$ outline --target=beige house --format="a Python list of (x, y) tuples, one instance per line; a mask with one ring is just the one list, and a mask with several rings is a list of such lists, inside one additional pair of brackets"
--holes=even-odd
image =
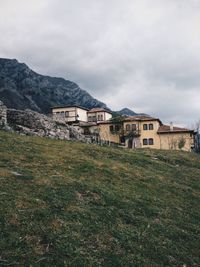
[(97, 142), (121, 145), (125, 147), (133, 149), (136, 148), (152, 148), (156, 149), (179, 150), (191, 151), (194, 147), (194, 142), (195, 134), (193, 130), (172, 126), (174, 125), (164, 125), (158, 118), (154, 118), (146, 115), (139, 115), (126, 117), (112, 118), (112, 113), (102, 108), (94, 108), (90, 110), (79, 106), (69, 106), (65, 107), (52, 107), (53, 118), (56, 120), (60, 120), (79, 126), (83, 134), (95, 142)]
[(172, 125), (168, 126), (163, 124), (158, 118), (154, 118), (149, 116), (133, 116), (131, 117), (125, 117), (122, 121), (113, 120), (101, 122), (98, 123), (99, 136), (100, 140), (106, 141), (110, 143), (114, 143), (122, 145), (128, 148), (150, 148), (159, 149), (176, 150), (181, 149), (187, 151), (191, 151), (194, 146), (194, 131), (184, 128), (175, 127)]
[(87, 121), (90, 122), (98, 122), (110, 120), (112, 117), (112, 113), (110, 111), (100, 108), (94, 108), (90, 110), (87, 113), (87, 117), (88, 117)]
[(68, 122), (66, 123), (71, 123), (82, 122), (80, 121), (86, 122), (87, 120), (87, 115), (88, 109), (83, 107), (74, 105), (75, 106), (53, 107), (52, 108), (53, 119)]

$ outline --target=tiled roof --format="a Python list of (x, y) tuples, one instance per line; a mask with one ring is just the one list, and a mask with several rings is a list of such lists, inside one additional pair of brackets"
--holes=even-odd
[(112, 114), (111, 112), (105, 109), (101, 108), (92, 108), (92, 109), (87, 112), (89, 113), (102, 112), (106, 112)]
[(143, 121), (149, 121), (156, 120), (161, 121), (157, 118), (151, 117), (152, 116), (140, 115), (137, 115), (133, 116), (129, 116), (124, 119), (126, 121), (132, 121), (136, 120)]
[(174, 127), (174, 125), (172, 130), (170, 130), (170, 126), (168, 125), (161, 125), (158, 130), (157, 133), (168, 133), (172, 132), (173, 133), (178, 132), (176, 133), (181, 132), (193, 132), (195, 131), (186, 128)]
[(96, 122), (80, 122), (79, 125), (81, 127), (94, 126), (98, 125), (97, 124)]

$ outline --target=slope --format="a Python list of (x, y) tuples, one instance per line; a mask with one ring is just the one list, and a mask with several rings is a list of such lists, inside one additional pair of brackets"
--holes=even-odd
[(142, 150), (131, 151), (72, 142), (59, 141), (36, 137), (28, 137), (0, 132), (0, 225), (1, 229), (0, 234), (0, 266), (154, 266), (200, 266), (199, 246), (200, 242), (200, 159), (198, 155), (181, 152)]

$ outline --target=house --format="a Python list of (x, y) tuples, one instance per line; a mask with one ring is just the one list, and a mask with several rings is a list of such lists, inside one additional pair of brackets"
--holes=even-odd
[(160, 149), (168, 149), (173, 150), (182, 149), (188, 151), (193, 150), (195, 145), (195, 132), (186, 128), (174, 127), (172, 123), (171, 125), (161, 125), (158, 130), (157, 133), (159, 137), (160, 145)]
[(193, 130), (190, 130), (185, 128), (175, 127), (172, 125), (168, 126), (163, 124), (158, 118), (152, 118), (154, 117), (139, 115), (141, 116), (134, 116), (121, 118), (120, 120), (115, 119), (108, 121), (98, 122), (99, 136), (100, 140), (106, 141), (110, 143), (114, 143), (122, 145), (128, 148), (150, 148), (159, 149), (176, 150), (181, 149), (187, 151), (191, 151), (194, 147), (194, 138), (195, 134)]
[(138, 148), (150, 148), (159, 149), (176, 150), (181, 149), (187, 151), (192, 151), (194, 147), (195, 131), (185, 128), (175, 127), (172, 125), (164, 125), (160, 119), (145, 115), (126, 116), (124, 117), (112, 118), (112, 114), (110, 111), (100, 108), (94, 108), (90, 110), (79, 106), (69, 106), (65, 107), (52, 107), (53, 118), (56, 120), (60, 120), (78, 126), (81, 132), (90, 139), (95, 142), (120, 145), (131, 149)]
[(112, 118), (112, 113), (109, 111), (102, 108), (94, 108), (90, 110), (87, 113), (87, 119), (88, 117), (87, 121), (90, 122), (95, 122), (106, 121)]
[(64, 107), (59, 106), (50, 108), (52, 109), (53, 119), (63, 121), (69, 123), (85, 122), (87, 121), (87, 115), (88, 109), (77, 105), (74, 105), (70, 106), (62, 106)]

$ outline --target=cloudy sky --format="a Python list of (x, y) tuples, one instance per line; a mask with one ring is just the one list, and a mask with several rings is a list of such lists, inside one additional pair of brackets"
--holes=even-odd
[(38, 73), (62, 77), (76, 82), (94, 96), (105, 103), (114, 110), (118, 110), (124, 107), (130, 108), (137, 112), (144, 112), (159, 117), (166, 123), (172, 121), (177, 124), (189, 126), (200, 118), (200, 0), (194, 0), (65, 0), (0, 0), (0, 32), (1, 36), (0, 47), (0, 57), (15, 58), (25, 63)]

